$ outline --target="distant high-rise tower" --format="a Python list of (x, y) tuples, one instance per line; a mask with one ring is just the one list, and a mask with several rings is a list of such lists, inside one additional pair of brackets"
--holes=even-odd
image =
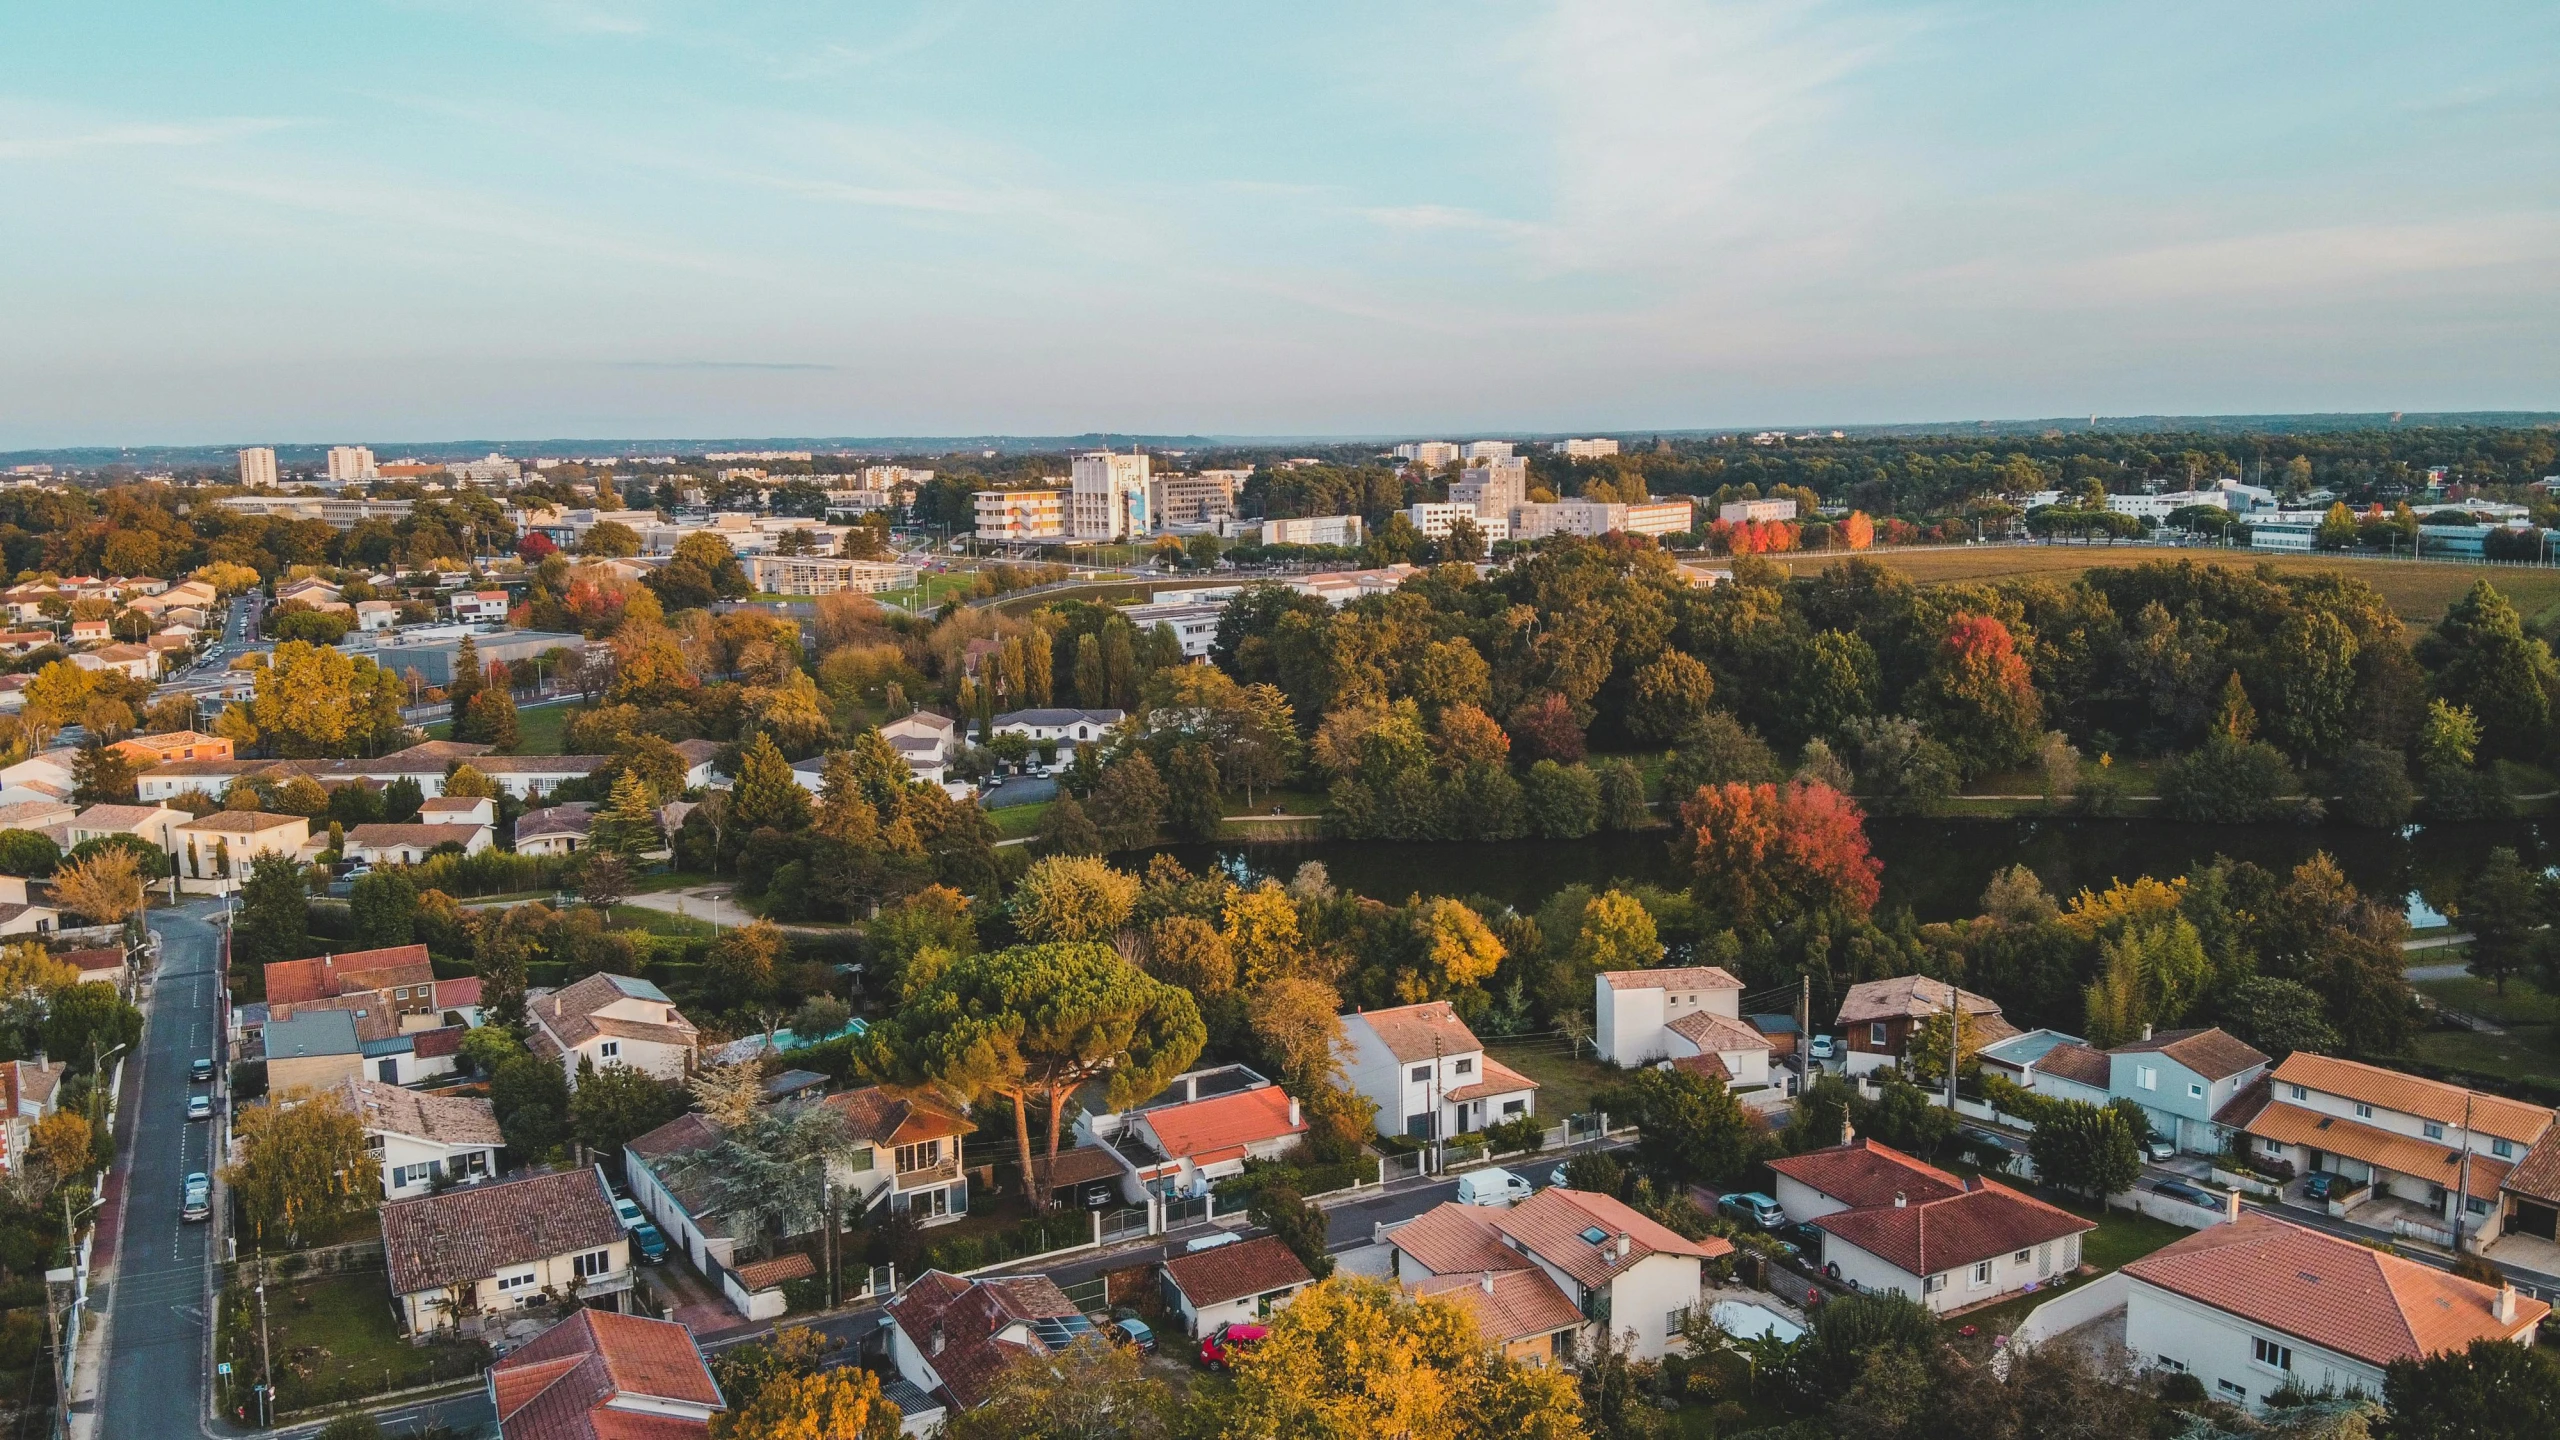
[(327, 461), (327, 475), (331, 481), (355, 481), (375, 478), (377, 474), (374, 454), (369, 448), (358, 446), (338, 446), (329, 451)]
[(1150, 458), (1145, 454), (1122, 455), (1100, 450), (1076, 456), (1071, 467), (1070, 533), (1077, 541), (1113, 541), (1145, 537), (1152, 528), (1149, 510)]
[(271, 487), (279, 483), (275, 450), (267, 447), (242, 448), (237, 455), (239, 480), (245, 487)]

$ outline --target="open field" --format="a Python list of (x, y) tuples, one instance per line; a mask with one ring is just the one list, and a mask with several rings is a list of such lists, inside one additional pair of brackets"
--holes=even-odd
[[(550, 755), (563, 754), (565, 722), (574, 706), (570, 702), (520, 709), (518, 713), (519, 742), (515, 753), (526, 755)], [(449, 721), (441, 721), (424, 727), (430, 739), (450, 738), (451, 726)]]
[[(2161, 547), (2057, 544), (1914, 548), (1867, 552), (1868, 556), (1920, 583), (2036, 577), (2068, 578), (2090, 568), (2131, 566), (2153, 561), (2187, 559), (2248, 569), (2264, 563), (2282, 572), (2341, 571), (2376, 587), (2405, 623), (2431, 626), (2477, 579), (2488, 578), (2531, 621), (2560, 617), (2560, 569), (2427, 563), (2313, 554), (2266, 553)], [(1812, 573), (1847, 557), (1840, 552), (1777, 555), (1769, 558), (1796, 573)]]
[(1547, 1123), (1560, 1125), (1566, 1116), (1593, 1112), (1598, 1091), (1621, 1078), (1594, 1058), (1571, 1056), (1564, 1041), (1557, 1039), (1487, 1040), (1485, 1054), (1540, 1085), (1534, 1111)]
[[(278, 1411), (289, 1411), (469, 1375), (485, 1363), (486, 1350), (474, 1343), (452, 1342), (412, 1346), (398, 1333), (381, 1272), (365, 1271), (270, 1286), (268, 1311)], [(259, 1344), (254, 1311), (245, 1294), (235, 1289), (225, 1300), (220, 1357), (233, 1363), (235, 1379), (258, 1372)]]

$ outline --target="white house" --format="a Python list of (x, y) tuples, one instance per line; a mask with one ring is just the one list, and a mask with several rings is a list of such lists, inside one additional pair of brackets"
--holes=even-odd
[[(533, 800), (571, 781), (585, 779), (611, 761), (611, 757), (591, 755), (557, 756), (516, 755), (512, 756), (487, 755), (472, 759), (469, 763), (519, 800)], [(441, 794), (442, 778), (440, 772), (430, 794)]]
[(449, 602), (453, 619), (458, 622), (482, 621), (503, 622), (508, 614), (508, 595), (503, 589), (456, 593)]
[(346, 1079), (337, 1088), (338, 1095), (365, 1126), (367, 1149), (381, 1165), (384, 1198), (397, 1200), (428, 1193), (440, 1179), (457, 1184), (477, 1184), (498, 1174), (498, 1151), (504, 1145), (490, 1101), (475, 1098), (436, 1096), (361, 1079)]
[(2551, 1307), (2508, 1286), (2494, 1288), (2355, 1242), (2301, 1227), (2252, 1209), (2233, 1222), (2198, 1231), (2125, 1266), (2124, 1342), (2139, 1364), (2195, 1376), (2219, 1401), (2255, 1407), (2281, 1389), (2381, 1397), (2388, 1365), (2462, 1350), (2478, 1340), (2508, 1341), (2531, 1348)]
[[(1474, 1280), (1508, 1271), (1533, 1270), (1543, 1275), (1553, 1292), (1519, 1297), (1526, 1306), (1556, 1313), (1555, 1297), (1584, 1317), (1605, 1314), (1629, 1355), (1657, 1361), (1673, 1347), (1680, 1326), (1701, 1297), (1704, 1263), (1732, 1253), (1732, 1243), (1719, 1238), (1691, 1241), (1608, 1195), (1552, 1186), (1507, 1209), (1445, 1203), (1386, 1235), (1396, 1280), (1422, 1290), (1435, 1278), (1459, 1276)], [(1568, 1333), (1554, 1351), (1559, 1362), (1569, 1353), (1573, 1337)]]
[(1164, 1096), (1145, 1106), (1117, 1114), (1089, 1112), (1076, 1121), (1076, 1134), (1084, 1143), (1112, 1146), (1126, 1168), (1125, 1194), (1133, 1201), (1148, 1193), (1179, 1198), (1206, 1194), (1216, 1181), (1243, 1173), (1248, 1161), (1274, 1161), (1300, 1144), (1308, 1129), (1299, 1101), (1244, 1066), (1231, 1066), (1177, 1076)]
[(927, 1226), (963, 1219), (968, 1209), (969, 1184), (962, 1162), (964, 1138), (976, 1128), (963, 1114), (918, 1097), (897, 1097), (874, 1086), (831, 1094), (819, 1102), (843, 1116), (851, 1150), (829, 1159), (830, 1179), (838, 1194), (853, 1198), (861, 1211), (904, 1214)]
[(574, 1090), (581, 1061), (600, 1068), (619, 1063), (668, 1081), (682, 1081), (692, 1069), (697, 1048), (697, 1030), (660, 988), (642, 979), (609, 974), (590, 975), (558, 991), (539, 992), (528, 997), (529, 1047), (536, 1056), (560, 1062)]
[(177, 824), (170, 835), (178, 859), (182, 890), (192, 894), (218, 894), (243, 884), (256, 857), (272, 854), (297, 859), (310, 838), (305, 817), (245, 811), (218, 811)]
[(73, 655), (74, 665), (86, 670), (119, 672), (134, 680), (150, 682), (158, 678), (161, 661), (161, 653), (144, 646), (129, 644), (111, 644), (97, 650)]
[(1537, 1083), (1486, 1056), (1479, 1041), (1445, 1000), (1343, 1016), (1341, 1052), (1349, 1087), (1376, 1102), (1378, 1133), (1425, 1139), (1445, 1139), (1533, 1113)]
[(715, 762), (721, 748), (716, 742), (697, 738), (675, 742), (674, 748), (687, 766), (683, 785), (684, 789), (697, 789), (710, 786), (715, 778)]
[(1055, 745), (1057, 769), (1071, 763), (1077, 746), (1104, 739), (1112, 728), (1125, 720), (1125, 712), (1113, 709), (1034, 708), (1011, 711), (993, 717), (994, 734), (1019, 736), (1035, 745)]
[(422, 801), (416, 822), (423, 825), (471, 825), (494, 827), (497, 821), (496, 801), (487, 797), (440, 797)]
[(14, 1169), (27, 1152), (33, 1124), (58, 1110), (60, 1084), (69, 1063), (39, 1058), (0, 1063), (0, 1130), (0, 1169)]
[(1969, 1307), (2072, 1273), (2080, 1264), (2080, 1239), (2095, 1223), (1987, 1179), (1967, 1182), (1862, 1137), (1848, 1145), (1773, 1160), (1779, 1202), (1791, 1220), (1811, 1223), (1824, 1232), (1821, 1257), (1826, 1273), (1865, 1289), (1901, 1293), (1940, 1313)]
[(1168, 1258), (1159, 1266), (1159, 1282), (1165, 1304), (1183, 1324), (1185, 1333), (1197, 1340), (1211, 1334), (1221, 1323), (1262, 1321), (1315, 1281), (1313, 1275), (1275, 1234)]
[(412, 865), (422, 862), (443, 845), (459, 844), (465, 854), (475, 854), (493, 847), (490, 826), (443, 823), (360, 824), (344, 832), (343, 857), (370, 865)]
[(452, 1325), (463, 1313), (498, 1314), (552, 1297), (623, 1309), (633, 1283), (629, 1240), (618, 1221), (600, 1171), (583, 1168), (389, 1202), (379, 1211), (389, 1282), (404, 1330), (413, 1335)]
[(914, 1436), (936, 1433), (948, 1415), (984, 1404), (1001, 1369), (1019, 1356), (1039, 1357), (1063, 1352), (1079, 1337), (1094, 1332), (1091, 1324), (1048, 1276), (1034, 1275), (972, 1280), (931, 1269), (881, 1308), (887, 1324), (889, 1356), (898, 1377), (919, 1393), (920, 1405), (901, 1404), (903, 1432)]
[(591, 807), (584, 801), (528, 811), (518, 817), (514, 833), (516, 853), (524, 855), (559, 855), (574, 854), (588, 845), (594, 817)]
[(2108, 1055), (2065, 1033), (2039, 1028), (1979, 1048), (1975, 1055), (1984, 1070), (2045, 1097), (2103, 1106), (2111, 1101), (2112, 1067)]
[(1771, 1041), (1740, 1019), (1741, 981), (1717, 966), (1607, 971), (1595, 976), (1595, 1034), (1600, 1058), (1626, 1068), (1663, 1061), (1693, 1062), (1737, 1086), (1766, 1085)]
[(2147, 1028), (2143, 1039), (2108, 1050), (2111, 1097), (2132, 1100), (2141, 1107), (2153, 1131), (2185, 1153), (2218, 1154), (2225, 1150), (2233, 1128), (2217, 1121), (2217, 1115), (2268, 1070), (2270, 1057), (2218, 1028), (2176, 1030), (2152, 1034)]
[(164, 853), (175, 853), (175, 828), (193, 818), (189, 813), (157, 805), (99, 804), (81, 811), (70, 823), (69, 839), (73, 847), (90, 840), (116, 835), (130, 835), (141, 839)]
[(398, 622), (399, 606), (391, 601), (370, 600), (356, 603), (354, 607), (358, 630), (362, 633), (379, 633), (394, 629)]

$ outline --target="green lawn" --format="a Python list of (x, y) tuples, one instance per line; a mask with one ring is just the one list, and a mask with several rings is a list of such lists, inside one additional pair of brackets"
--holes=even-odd
[[(2560, 1022), (2560, 997), (2548, 994), (2530, 980), (2519, 977), (2509, 979), (2502, 996), (2490, 982), (2465, 975), (2457, 978), (2417, 981), (2413, 987), (2444, 1006), (2506, 1024), (2548, 1025)], [(2432, 964), (2449, 963), (2460, 955), (2459, 949), (2451, 948), (2413, 953), (2421, 957), (2416, 963)]]
[(1004, 807), (986, 812), (1001, 838), (1008, 839), (1027, 837), (1034, 834), (1054, 803), (1050, 801), (1039, 801), (1028, 804)]
[[(576, 707), (569, 702), (519, 710), (519, 742), (516, 753), (530, 755), (553, 755), (565, 753), (563, 735), (569, 713)], [(450, 738), (451, 725), (450, 721), (439, 721), (424, 727), (430, 740)]]
[(2560, 1052), (2555, 1052), (2550, 1025), (2528, 1025), (2494, 1035), (2458, 1029), (2430, 1030), (2419, 1033), (2410, 1043), (2409, 1053), (2418, 1059), (2453, 1072), (2483, 1077), (2538, 1081), (2548, 1085), (2560, 1085)]
[(1597, 1060), (1570, 1056), (1565, 1043), (1559, 1040), (1488, 1040), (1485, 1047), (1487, 1055), (1539, 1084), (1535, 1113), (1551, 1124), (1561, 1124), (1566, 1116), (1594, 1111), (1597, 1092), (1621, 1078)]
[[(2077, 1203), (2063, 1207), (2097, 1222), (2097, 1229), (2082, 1237), (2082, 1262), (2103, 1276), (2194, 1231), (2130, 1211), (2110, 1208), (2100, 1212)], [(2054, 1297), (2049, 1292), (2021, 1296), (1951, 1320), (1951, 1324), (1973, 1326), (1985, 1333), (2008, 1333), (2039, 1304)], [(2073, 1283), (2084, 1285), (2098, 1277), (2092, 1274)]]
[(654, 935), (708, 938), (714, 935), (715, 927), (707, 920), (633, 905), (619, 904), (608, 909), (609, 927), (613, 929), (638, 929)]
[[(472, 1375), (486, 1363), (486, 1349), (475, 1343), (434, 1343), (414, 1347), (398, 1333), (383, 1273), (361, 1272), (268, 1286), (267, 1321), (279, 1412), (351, 1401), (364, 1396)], [(258, 1370), (259, 1345), (255, 1301), (243, 1286), (225, 1294), (220, 1357), (232, 1363), (234, 1386)]]

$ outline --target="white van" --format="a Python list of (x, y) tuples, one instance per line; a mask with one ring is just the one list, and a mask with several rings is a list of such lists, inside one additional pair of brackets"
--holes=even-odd
[(1530, 1181), (1499, 1167), (1466, 1172), (1458, 1178), (1456, 1199), (1458, 1204), (1474, 1206), (1504, 1206), (1527, 1199), (1534, 1193)]

